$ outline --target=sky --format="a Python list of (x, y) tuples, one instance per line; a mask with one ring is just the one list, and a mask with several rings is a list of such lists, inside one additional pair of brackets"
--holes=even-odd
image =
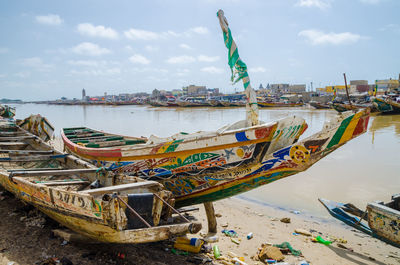
[(81, 98), (81, 92), (84, 87), (87, 95), (151, 92), (155, 89), (174, 90), (190, 85), (203, 85), (209, 88), (219, 88), (221, 92), (230, 93), (243, 90), (242, 84), (231, 84), (227, 51), (216, 14), (220, 8), (224, 11), (242, 60), (247, 64), (251, 83), (254, 88), (274, 83), (307, 84), (308, 90), (312, 81), (314, 88), (330, 85), (344, 85), (343, 72), (349, 80), (368, 80), (371, 84), (377, 79), (398, 78), (400, 71), (400, 57), (398, 52), (400, 45), (400, 1), (396, 0), (188, 0), (161, 0), (131, 1), (127, 0), (45, 1), (10, 1), (2, 0), (0, 6), (0, 98), (31, 100), (45, 100), (63, 97)]

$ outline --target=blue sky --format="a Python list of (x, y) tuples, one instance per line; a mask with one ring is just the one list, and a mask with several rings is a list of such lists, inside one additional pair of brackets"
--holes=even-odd
[(372, 82), (376, 79), (397, 78), (400, 71), (399, 49), (400, 45), (400, 1), (396, 0), (191, 0), (103, 1), (19, 1), (0, 1), (0, 98), (17, 98), (25, 100), (54, 99), (62, 96), (80, 98), (82, 87), (91, 95), (143, 92), (150, 92), (154, 89), (178, 89), (191, 84), (204, 85), (210, 88), (218, 87), (225, 93), (243, 90), (242, 84), (230, 85), (230, 69), (227, 64), (227, 53), (216, 14), (219, 9), (223, 9), (242, 59), (248, 65), (251, 85), (257, 89), (260, 83), (313, 83), (315, 87), (344, 83), (342, 73), (346, 72), (349, 80), (366, 79)]

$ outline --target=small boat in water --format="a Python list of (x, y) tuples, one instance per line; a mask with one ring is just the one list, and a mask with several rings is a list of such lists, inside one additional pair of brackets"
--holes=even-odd
[(310, 101), (309, 104), (316, 109), (330, 109), (331, 107), (331, 105), (327, 103), (323, 103), (315, 101)]
[(399, 96), (395, 95), (397, 96), (392, 96), (380, 97), (376, 97), (373, 99), (373, 103), (379, 112), (386, 114), (399, 114), (400, 112), (400, 100), (397, 100), (400, 96)]
[(16, 109), (7, 105), (0, 105), (0, 117), (7, 118), (12, 118), (16, 115), (15, 114)]
[(25, 202), (31, 204), (56, 221), (76, 232), (98, 241), (117, 243), (141, 243), (158, 241), (168, 239), (172, 236), (199, 232), (201, 224), (191, 222), (173, 208), (174, 202), (172, 193), (165, 190), (161, 184), (153, 181), (145, 181), (139, 178), (123, 175), (115, 175), (101, 168), (96, 167), (72, 155), (60, 152), (54, 149), (42, 140), (18, 126), (13, 120), (0, 120), (0, 184), (6, 189)]
[(18, 126), (37, 136), (43, 140), (46, 141), (50, 140), (52, 137), (54, 132), (54, 128), (46, 118), (41, 116), (40, 114), (35, 114), (37, 115), (31, 115), (23, 120), (17, 120), (16, 122)]
[(277, 107), (297, 107), (305, 105), (301, 102), (291, 103), (293, 102), (267, 102), (259, 101), (258, 104), (258, 106), (263, 107), (272, 107), (270, 108)]
[(344, 204), (320, 198), (319, 200), (333, 217), (365, 233), (392, 245), (400, 248), (400, 193), (392, 196), (391, 201), (387, 203), (377, 202), (368, 203), (365, 212), (359, 209), (351, 203)]

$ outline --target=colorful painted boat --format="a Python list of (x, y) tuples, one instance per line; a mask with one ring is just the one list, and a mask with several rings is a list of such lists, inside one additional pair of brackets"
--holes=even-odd
[(61, 224), (85, 236), (102, 242), (123, 243), (141, 243), (158, 241), (168, 239), (172, 236), (181, 235), (191, 232), (195, 233), (200, 230), (201, 225), (187, 220), (184, 216), (171, 216), (171, 212), (176, 210), (172, 208), (174, 201), (171, 192), (165, 190), (161, 184), (153, 181), (144, 181), (138, 178), (122, 175), (116, 175), (94, 166), (74, 156), (57, 151), (40, 139), (17, 126), (11, 121), (0, 123), (0, 133), (15, 133), (14, 138), (0, 136), (0, 184), (6, 189), (25, 202), (31, 204), (47, 215)]
[(397, 101), (390, 98), (391, 97), (381, 98), (376, 97), (373, 99), (373, 103), (379, 112), (386, 114), (396, 114), (400, 113), (400, 102), (397, 102)]
[(298, 103), (300, 102), (295, 103), (285, 102), (258, 102), (258, 106), (261, 107), (272, 107), (270, 108), (277, 107), (296, 107), (303, 106), (303, 103)]
[(0, 105), (0, 117), (7, 118), (12, 118), (16, 115), (15, 114), (16, 109), (7, 105)]
[(319, 200), (333, 217), (367, 234), (379, 239), (396, 247), (400, 248), (400, 194), (392, 196), (392, 200), (389, 203), (377, 202), (368, 203), (365, 212), (359, 209), (351, 203), (344, 204), (320, 198)]
[[(266, 125), (262, 125), (239, 129), (231, 126), (212, 134), (204, 134), (201, 138), (199, 134), (187, 135), (178, 135), (155, 143), (142, 138), (132, 138), (143, 143), (129, 146), (103, 147), (98, 143), (82, 142), (84, 138), (77, 138), (81, 133), (87, 136), (111, 138), (116, 136), (81, 128), (63, 130), (62, 137), (67, 150), (98, 165), (103, 165), (116, 172), (125, 172), (146, 179), (159, 181), (169, 190), (173, 192), (179, 206), (189, 205), (226, 198), (249, 190), (282, 178), (305, 170), (320, 159), (343, 144), (366, 131), (369, 118), (369, 110), (363, 110), (356, 113), (352, 112), (346, 112), (337, 116), (335, 120), (325, 125), (322, 131), (302, 141), (297, 142), (299, 137), (307, 126), (302, 119), (296, 117), (288, 118)], [(195, 149), (190, 146), (202, 143), (202, 148)], [(146, 155), (138, 152), (146, 149), (152, 151)], [(126, 137), (120, 141), (130, 141)]]
[(332, 102), (331, 107), (332, 105), (332, 108), (339, 112), (343, 112), (351, 110), (356, 110), (360, 108), (360, 107), (354, 104), (349, 104), (336, 102)]

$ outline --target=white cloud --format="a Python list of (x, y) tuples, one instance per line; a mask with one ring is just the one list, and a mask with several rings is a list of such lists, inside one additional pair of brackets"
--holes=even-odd
[(310, 29), (312, 30), (305, 30), (298, 33), (299, 36), (304, 37), (313, 45), (330, 44), (336, 45), (347, 44), (355, 43), (356, 42), (362, 38), (360, 35), (351, 33), (350, 32), (336, 33), (331, 32), (329, 33), (325, 33), (321, 31)]
[(96, 44), (88, 42), (84, 42), (72, 48), (72, 51), (75, 53), (85, 55), (96, 56), (100, 56), (102, 55), (111, 53), (111, 51), (105, 48), (102, 48)]
[(50, 15), (42, 16), (36, 16), (35, 18), (38, 23), (49, 25), (60, 25), (63, 21), (60, 17), (59, 15), (49, 14)]
[(0, 54), (3, 54), (8, 53), (9, 50), (6, 48), (4, 48), (0, 47)]
[(192, 50), (192, 48), (188, 45), (183, 43), (179, 45), (179, 47), (187, 50)]
[(24, 72), (19, 72), (14, 74), (16, 77), (25, 79), (26, 78), (30, 77), (31, 75), (32, 74), (28, 71), (22, 71)]
[(143, 30), (137, 29), (133, 29), (133, 28), (126, 31), (124, 33), (125, 37), (132, 40), (156, 40), (160, 38), (161, 36), (160, 34), (150, 31)]
[(95, 76), (104, 76), (117, 75), (121, 73), (121, 70), (118, 68), (111, 68), (107, 69), (93, 69), (80, 71), (78, 70), (71, 70), (70, 73), (74, 75), (78, 75)]
[(135, 54), (128, 59), (133, 63), (137, 63), (146, 65), (150, 64), (151, 61), (149, 60), (145, 57), (139, 54)]
[(188, 34), (193, 33), (201, 35), (208, 34), (209, 32), (209, 30), (205, 27), (200, 26), (198, 27), (190, 28), (186, 33)]
[(209, 33), (209, 30), (205, 27), (194, 27), (182, 33), (178, 33), (174, 31), (170, 30), (162, 32), (156, 32), (139, 29), (136, 29), (132, 28), (124, 32), (125, 37), (132, 40), (152, 40), (167, 39), (171, 37), (182, 37), (180, 36), (188, 37), (192, 36), (194, 34), (204, 35)]
[(44, 63), (41, 58), (37, 57), (32, 57), (30, 58), (25, 58), (20, 61), (20, 64), (23, 66), (35, 69), (35, 70), (44, 71), (49, 71), (52, 67), (53, 69), (53, 65)]
[(170, 57), (166, 62), (172, 64), (178, 64), (191, 63), (196, 61), (196, 59), (194, 57), (190, 56), (183, 55), (183, 56)]
[(139, 68), (133, 68), (132, 71), (136, 73), (144, 73), (151, 72), (160, 74), (164, 74), (168, 73), (168, 70), (160, 68), (156, 68), (143, 67)]
[(159, 47), (150, 45), (146, 45), (148, 46), (145, 46), (145, 50), (149, 52), (155, 52), (159, 50)]
[(249, 68), (249, 72), (256, 73), (264, 73), (268, 70), (266, 68), (262, 67), (256, 67), (252, 68)]
[(395, 32), (400, 33), (400, 25), (398, 24), (389, 24), (387, 25), (386, 25), (379, 29), (381, 31), (391, 31)]
[(208, 67), (205, 67), (200, 70), (207, 73), (216, 74), (220, 74), (224, 72), (225, 71), (221, 68), (219, 68), (212, 66)]
[(107, 64), (107, 62), (106, 61), (102, 61), (86, 60), (69, 60), (67, 63), (71, 65), (80, 66), (95, 67), (106, 66)]
[(101, 25), (97, 26), (95, 26), (89, 23), (82, 23), (77, 26), (77, 29), (80, 34), (85, 35), (92, 37), (98, 37), (110, 39), (116, 39), (118, 38), (118, 34), (115, 30), (111, 28), (107, 28)]
[(316, 7), (322, 9), (326, 9), (331, 7), (330, 2), (330, 0), (299, 0), (296, 4), (296, 6), (307, 7)]
[(204, 55), (200, 55), (197, 57), (198, 61), (203, 62), (213, 62), (218, 61), (220, 57), (218, 56), (216, 56), (212, 57)]

